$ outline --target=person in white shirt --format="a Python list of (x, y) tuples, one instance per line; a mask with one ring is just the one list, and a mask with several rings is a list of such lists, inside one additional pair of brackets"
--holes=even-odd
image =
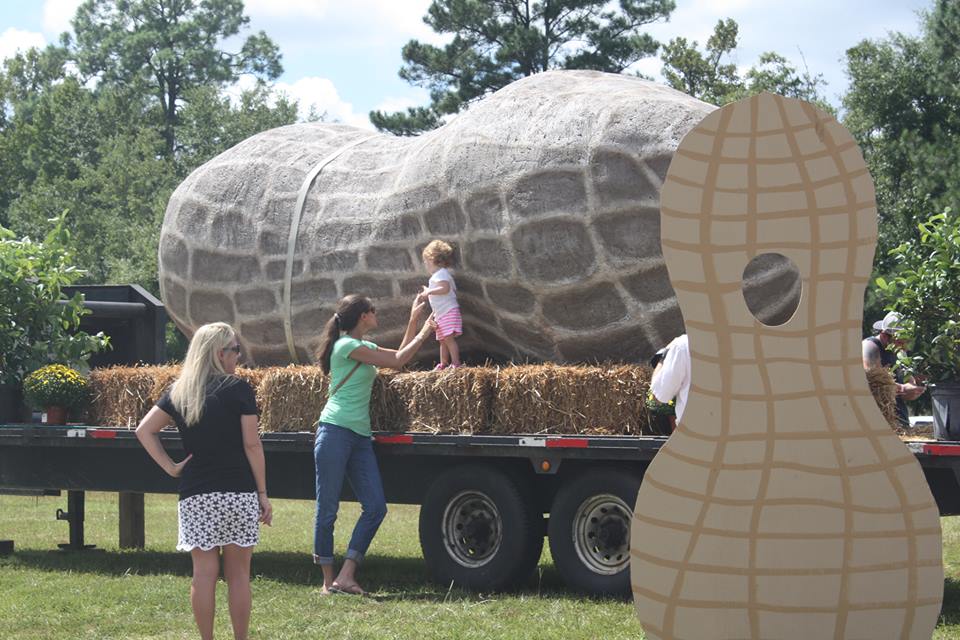
[(418, 300), (428, 299), (431, 306), (436, 324), (436, 338), (440, 345), (440, 362), (434, 370), (441, 370), (447, 367), (454, 368), (461, 366), (460, 355), (456, 337), (462, 335), (462, 319), (456, 293), (456, 285), (449, 269), (452, 265), (454, 252), (452, 245), (440, 240), (433, 240), (423, 249), (422, 256), (425, 266), (431, 274), (428, 284), (418, 296)]
[(683, 334), (671, 341), (667, 346), (663, 358), (658, 362), (652, 375), (650, 388), (654, 396), (661, 402), (668, 402), (676, 398), (675, 410), (677, 423), (681, 420), (689, 394), (691, 379), (691, 360), (687, 334)]

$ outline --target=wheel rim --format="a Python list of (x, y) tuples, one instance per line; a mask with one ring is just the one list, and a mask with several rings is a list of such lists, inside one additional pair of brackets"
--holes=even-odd
[(582, 563), (595, 573), (605, 575), (617, 574), (629, 565), (629, 527), (632, 516), (632, 509), (619, 497), (608, 494), (601, 494), (590, 497), (581, 504), (575, 515), (573, 523), (573, 540), (575, 550)]
[(486, 494), (476, 491), (463, 491), (452, 498), (444, 511), (442, 529), (445, 547), (452, 558), (460, 565), (470, 568), (480, 567), (488, 563), (496, 554), (502, 542), (502, 524), (499, 512), (495, 504)]

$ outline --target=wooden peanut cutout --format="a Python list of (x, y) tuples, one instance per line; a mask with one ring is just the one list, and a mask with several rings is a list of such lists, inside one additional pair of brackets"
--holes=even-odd
[[(715, 110), (681, 141), (661, 192), (661, 234), (665, 262), (686, 323), (692, 359), (692, 381), (688, 404), (676, 431), (649, 467), (637, 499), (631, 531), (631, 574), (635, 605), (648, 639), (930, 639), (941, 608), (943, 580), (938, 510), (916, 460), (887, 425), (871, 397), (862, 372), (860, 332), (863, 294), (871, 270), (877, 233), (874, 187), (855, 141), (833, 117), (801, 101), (764, 93)], [(792, 261), (800, 272), (802, 292), (795, 314), (781, 326), (764, 326), (748, 310), (741, 289), (744, 269), (757, 256), (776, 252)]]

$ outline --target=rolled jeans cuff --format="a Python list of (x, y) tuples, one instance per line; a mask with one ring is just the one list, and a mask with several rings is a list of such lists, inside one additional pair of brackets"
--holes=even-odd
[(364, 557), (364, 553), (353, 549), (348, 549), (346, 553), (346, 559), (350, 559), (359, 564), (363, 561)]
[(334, 564), (334, 560), (333, 556), (327, 557), (320, 556), (316, 554), (313, 554), (313, 563), (317, 565), (330, 565)]

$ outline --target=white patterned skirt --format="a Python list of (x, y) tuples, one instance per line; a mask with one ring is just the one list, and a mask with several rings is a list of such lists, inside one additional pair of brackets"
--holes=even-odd
[(181, 499), (178, 503), (179, 532), (177, 550), (188, 551), (198, 548), (205, 551), (228, 544), (233, 544), (243, 547), (255, 546), (259, 540), (259, 524), (260, 508), (257, 492), (211, 492), (196, 495)]

